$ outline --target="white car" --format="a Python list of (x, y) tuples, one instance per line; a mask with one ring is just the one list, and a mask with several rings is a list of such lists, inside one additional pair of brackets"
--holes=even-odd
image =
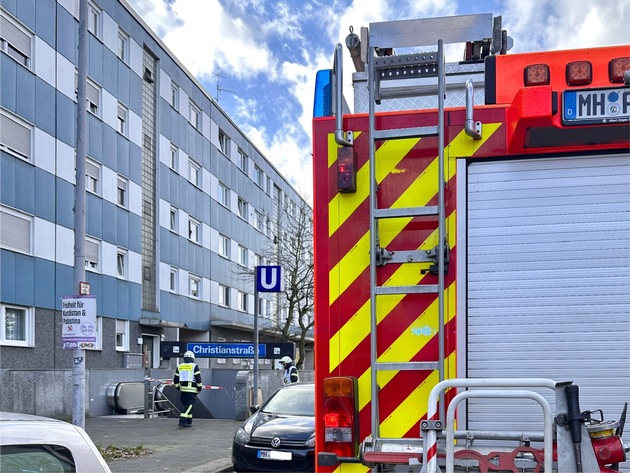
[(0, 412), (0, 472), (35, 472), (33, 471), (68, 473), (111, 473), (110, 469), (95, 445), (86, 432), (81, 428), (70, 423), (54, 419), (38, 416), (16, 413)]

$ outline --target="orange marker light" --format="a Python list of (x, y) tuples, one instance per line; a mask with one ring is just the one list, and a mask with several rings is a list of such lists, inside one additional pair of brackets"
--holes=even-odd
[(524, 86), (529, 86), (550, 85), (550, 73), (549, 66), (545, 64), (536, 64), (527, 66), (524, 71)]
[(613, 59), (609, 62), (609, 78), (611, 82), (615, 83), (619, 82), (623, 82), (623, 78), (625, 71), (630, 70), (630, 57), (621, 57)]
[(567, 64), (566, 69), (566, 81), (568, 85), (589, 85), (592, 81), (592, 64), (588, 61), (576, 61)]

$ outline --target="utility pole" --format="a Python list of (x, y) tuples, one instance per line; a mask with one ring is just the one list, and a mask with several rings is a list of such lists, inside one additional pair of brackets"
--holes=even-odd
[(220, 92), (227, 92), (235, 94), (237, 93), (235, 91), (223, 88), (220, 85), (220, 78), (224, 78), (223, 77), (220, 73), (212, 73), (217, 77), (216, 92), (216, 101), (218, 105), (219, 101)]
[[(75, 294), (81, 294), (81, 282), (85, 281), (85, 260), (86, 204), (85, 176), (87, 140), (87, 112), (86, 108), (87, 96), (87, 54), (88, 50), (87, 35), (88, 0), (80, 0), (78, 46), (78, 79), (77, 102), (76, 147), (76, 174), (74, 220), (74, 286)], [(73, 398), (72, 421), (74, 425), (85, 428), (85, 351), (78, 342), (77, 348), (73, 348)]]

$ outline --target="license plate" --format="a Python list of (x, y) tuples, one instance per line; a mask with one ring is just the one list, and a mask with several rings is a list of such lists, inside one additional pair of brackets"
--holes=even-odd
[(630, 89), (625, 87), (619, 88), (573, 90), (563, 92), (563, 124), (568, 125), (577, 125), (630, 122)]
[(273, 450), (258, 450), (257, 457), (261, 459), (277, 460), (281, 460), (286, 461), (292, 459), (292, 453), (288, 452)]

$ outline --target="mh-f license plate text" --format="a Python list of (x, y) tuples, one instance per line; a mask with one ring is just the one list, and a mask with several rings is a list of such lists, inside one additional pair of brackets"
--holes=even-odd
[(563, 92), (563, 125), (579, 125), (613, 123), (620, 123), (630, 121), (630, 88), (596, 89), (572, 90)]

